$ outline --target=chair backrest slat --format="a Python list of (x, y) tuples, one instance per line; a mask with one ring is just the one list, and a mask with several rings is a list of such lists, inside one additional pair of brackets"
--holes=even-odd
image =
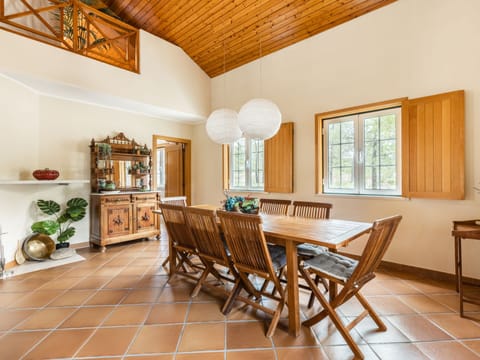
[(173, 197), (165, 197), (160, 199), (160, 203), (165, 204), (178, 205), (183, 206), (187, 206), (186, 197), (187, 196), (177, 196)]
[(188, 249), (195, 249), (196, 245), (193, 237), (186, 223), (184, 211), (185, 207), (180, 205), (163, 204), (159, 204), (166, 228), (171, 241), (175, 244)]
[(218, 224), (216, 220), (216, 216), (214, 210), (187, 207), (185, 209), (185, 215), (187, 223), (195, 240), (199, 257), (204, 257), (211, 261), (227, 266), (228, 264), (228, 257), (226, 252), (225, 245), (221, 237)]
[(318, 219), (330, 219), (330, 211), (332, 207), (332, 204), (328, 203), (315, 202), (299, 201), (293, 201), (293, 216)]
[(260, 199), (260, 212), (265, 214), (274, 215), (287, 215), (288, 213), (289, 206), (291, 205), (291, 200), (275, 199)]
[(264, 277), (274, 277), (274, 272), (273, 267), (263, 231), (261, 217), (257, 215), (244, 214), (232, 212), (221, 211), (217, 211), (217, 216), (219, 217), (227, 244), (230, 251), (233, 262), (239, 271), (261, 274)]

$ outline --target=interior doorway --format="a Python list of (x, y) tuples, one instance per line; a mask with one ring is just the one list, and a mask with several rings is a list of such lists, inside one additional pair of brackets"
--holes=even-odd
[(191, 204), (191, 140), (163, 136), (161, 135), (153, 135), (152, 157), (154, 173), (153, 171), (153, 189), (159, 191), (162, 197), (179, 196), (187, 196), (187, 204)]

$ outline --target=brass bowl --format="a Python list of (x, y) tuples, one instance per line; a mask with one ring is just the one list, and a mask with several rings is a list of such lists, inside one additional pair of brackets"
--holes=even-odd
[(30, 260), (39, 261), (43, 261), (49, 258), (50, 254), (55, 250), (55, 242), (47, 235), (35, 233), (25, 239), (22, 246), (26, 259)]

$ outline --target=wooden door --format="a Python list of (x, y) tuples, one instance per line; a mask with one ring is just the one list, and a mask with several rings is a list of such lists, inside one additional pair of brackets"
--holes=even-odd
[(178, 196), (184, 196), (184, 144), (173, 144), (166, 147), (165, 150), (165, 197)]

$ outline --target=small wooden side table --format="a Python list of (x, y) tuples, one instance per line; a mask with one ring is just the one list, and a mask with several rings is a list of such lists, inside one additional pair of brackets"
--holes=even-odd
[(464, 318), (464, 302), (480, 305), (480, 299), (475, 299), (464, 294), (463, 287), (462, 260), (462, 239), (469, 239), (480, 240), (480, 220), (468, 220), (464, 221), (453, 221), (453, 225), (452, 236), (454, 236), (455, 244), (455, 265), (456, 285), (456, 289), (459, 293), (460, 309), (460, 316)]

